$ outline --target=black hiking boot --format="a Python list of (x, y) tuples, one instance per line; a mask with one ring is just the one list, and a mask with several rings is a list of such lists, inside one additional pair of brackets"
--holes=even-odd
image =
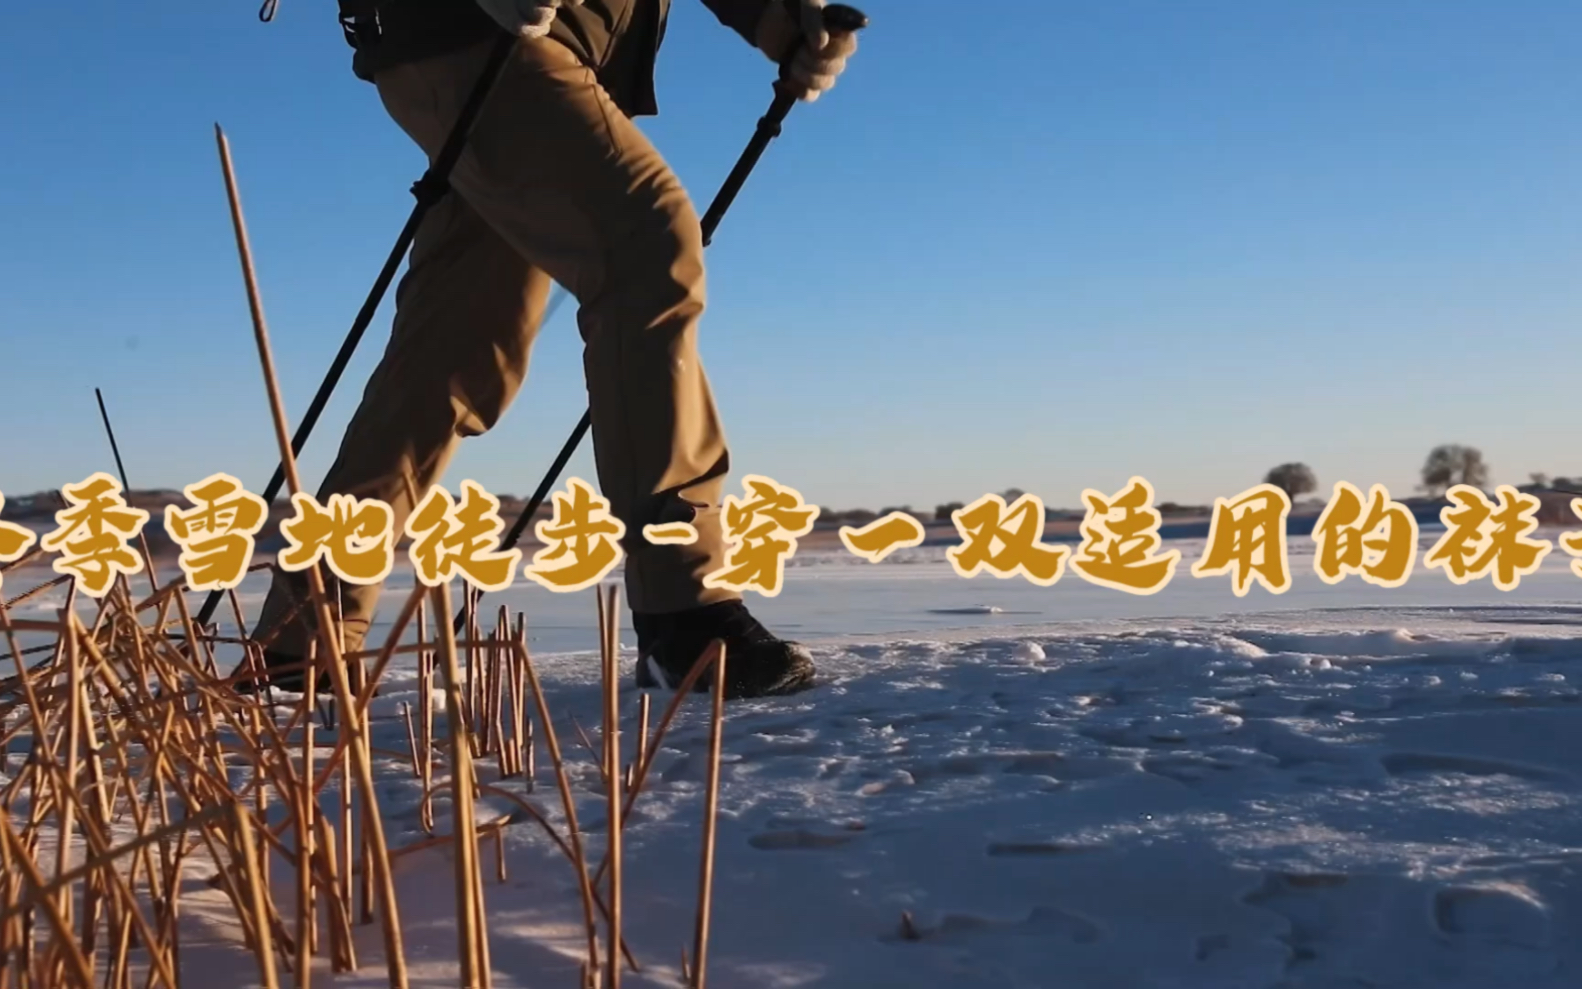
[[(264, 669), (250, 675), (245, 664), (237, 668), (232, 675), (238, 678), (233, 687), (239, 694), (261, 694), (266, 687), (293, 693), (303, 693), (305, 689), (305, 678), (302, 658), (265, 649), (263, 655)], [(333, 690), (328, 672), (320, 672), (316, 682), (318, 694), (328, 694)]]
[[(638, 650), (635, 680), (638, 688), (676, 690), (714, 638), (724, 640), (726, 651), (726, 700), (793, 694), (813, 687), (816, 676), (811, 654), (802, 645), (777, 638), (752, 617), (742, 600), (731, 600), (672, 614), (633, 614)], [(705, 693), (713, 681), (712, 669), (700, 676), (693, 689)]]

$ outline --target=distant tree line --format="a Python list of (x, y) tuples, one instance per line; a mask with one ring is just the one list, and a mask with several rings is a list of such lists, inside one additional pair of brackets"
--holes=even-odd
[[(1489, 489), (1491, 470), (1481, 451), (1476, 447), (1459, 444), (1442, 444), (1431, 449), (1420, 469), (1418, 490), (1432, 498), (1441, 498), (1450, 487), (1463, 485), (1483, 490)], [(1318, 491), (1318, 480), (1313, 469), (1303, 462), (1287, 462), (1270, 469), (1263, 481), (1283, 490), (1295, 501), (1300, 496)], [(1549, 490), (1582, 494), (1582, 478), (1556, 477), (1552, 479), (1545, 472), (1529, 473), (1529, 483), (1520, 487), (1524, 490), (1535, 491)]]
[[(1486, 491), (1491, 472), (1480, 449), (1460, 444), (1443, 444), (1432, 448), (1420, 469), (1418, 490), (1433, 498), (1440, 498), (1452, 486), (1466, 485)], [(1262, 480), (1286, 492), (1292, 501), (1319, 491), (1319, 480), (1313, 469), (1304, 462), (1290, 461), (1271, 468)], [(50, 519), (65, 504), (57, 490), (8, 497), (0, 516), (13, 521)], [(838, 510), (822, 507), (818, 522), (832, 525), (864, 525), (897, 511), (919, 518), (925, 516), (908, 505), (882, 507), (876, 511), (863, 508)], [(1551, 476), (1535, 471), (1522, 491), (1545, 491), (1582, 496), (1582, 477)], [(179, 491), (158, 489), (128, 492), (128, 503), (159, 515), (165, 504), (179, 503), (181, 495)], [(933, 522), (947, 522), (967, 504), (959, 500), (936, 504), (931, 513)], [(1207, 508), (1166, 501), (1154, 506), (1164, 515), (1203, 512)], [(513, 517), (525, 507), (525, 499), (501, 494), (502, 516)], [(1025, 490), (1013, 487), (1000, 492), (1000, 497), (1009, 505), (1025, 494)], [(271, 511), (272, 521), (291, 512), (289, 504), (279, 498)], [(535, 518), (551, 516), (552, 506), (545, 503), (535, 514)]]

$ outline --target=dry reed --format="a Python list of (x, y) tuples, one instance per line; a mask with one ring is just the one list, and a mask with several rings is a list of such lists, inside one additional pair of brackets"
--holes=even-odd
[[(349, 652), (333, 585), (311, 568), (301, 616), (314, 632), (300, 700), (285, 703), (268, 687), (245, 694), (236, 687), (261, 672), (264, 642), (250, 636), (239, 600), (230, 594), (234, 630), (193, 621), (180, 575), (162, 582), (145, 547), (138, 586), (121, 576), (103, 599), (87, 599), (71, 578), (55, 578), (0, 604), (0, 647), (13, 666), (0, 694), (0, 989), (183, 987), (182, 903), (196, 874), (223, 897), (241, 951), (263, 986), (309, 986), (321, 964), (334, 973), (358, 969), (356, 927), (378, 926), (389, 986), (406, 987), (408, 975), (392, 861), (448, 844), (453, 851), (459, 982), (484, 989), (492, 982), (480, 840), (492, 841), (496, 882), (506, 881), (508, 827), (532, 821), (574, 868), (588, 955), (580, 968), (587, 982), (617, 989), (623, 968), (639, 970), (625, 936), (622, 832), (672, 722), (698, 677), (713, 666), (717, 696), (724, 659), (719, 642), (701, 657), (650, 733), (648, 696), (638, 702), (630, 759), (622, 760), (618, 591), (598, 590), (603, 736), (596, 760), (606, 821), (603, 859), (592, 869), (578, 817), (578, 797), (545, 692), (530, 655), (525, 616), (502, 611), (486, 635), (474, 592), (466, 591), (466, 639), (452, 633), (450, 585), (414, 588), (380, 647)], [(226, 138), (215, 128), (270, 412), (291, 493), (300, 491)], [(709, 745), (703, 870), (691, 978), (701, 987), (706, 953), (722, 710), (716, 701)], [(403, 752), (374, 747), (372, 698), (398, 655), (415, 665), (416, 705), (403, 704), (389, 734), (405, 733)], [(420, 837), (399, 848), (388, 845), (375, 776), (400, 777), (408, 768), (420, 785)], [(558, 827), (534, 801), (537, 743), (544, 743), (563, 822)], [(12, 609), (65, 585), (65, 601), (41, 618), (16, 618)], [(486, 795), (520, 809), (480, 824), (477, 801)], [(435, 791), (449, 795), (450, 826), (442, 833), (435, 818)], [(237, 656), (232, 674), (219, 672), (222, 650)], [(432, 700), (437, 689), (445, 697), (441, 732)], [(315, 684), (325, 674), (331, 690), (321, 706)]]

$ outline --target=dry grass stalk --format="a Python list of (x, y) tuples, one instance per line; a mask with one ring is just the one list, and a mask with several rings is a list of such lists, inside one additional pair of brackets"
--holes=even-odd
[[(625, 936), (623, 831), (669, 726), (696, 681), (711, 665), (722, 675), (717, 646), (702, 656), (649, 735), (650, 698), (641, 698), (630, 759), (621, 754), (619, 591), (599, 595), (604, 733), (595, 764), (605, 782), (607, 845), (598, 873), (590, 870), (567, 765), (527, 644), (525, 618), (502, 613), (488, 638), (481, 637), (474, 605), (468, 639), (458, 643), (448, 623), (429, 637), (427, 615), (449, 616), (448, 589), (415, 589), (382, 648), (349, 652), (321, 575), (311, 570), (303, 614), (315, 616), (305, 695), (282, 707), (236, 692), (233, 683), (261, 669), (263, 642), (249, 637), (239, 601), (230, 594), (236, 636), (193, 622), (179, 578), (139, 599), (124, 578), (106, 599), (89, 601), (68, 581), (66, 605), (47, 620), (14, 620), (0, 602), (0, 632), (15, 669), (0, 691), (0, 769), (13, 770), (8, 754), (22, 741), (26, 756), (0, 794), (0, 960), (7, 987), (82, 989), (180, 988), (182, 893), (189, 871), (201, 867), (232, 907), (239, 935), (263, 986), (310, 985), (316, 963), (341, 972), (357, 968), (354, 923), (381, 923), (391, 986), (406, 985), (390, 859), (454, 842), (463, 985), (488, 985), (489, 973), (480, 841), (493, 840), (497, 882), (506, 878), (505, 826), (531, 818), (576, 869), (588, 946), (585, 977), (618, 987), (621, 961), (639, 971)], [(431, 836), (396, 851), (386, 848), (373, 780), (369, 703), (380, 678), (396, 656), (414, 656), (423, 715), (402, 706), (407, 743), (381, 771), (409, 762), (422, 784), (423, 826)], [(546, 740), (566, 824), (558, 829), (520, 790), (532, 787), (539, 734)], [(235, 198), (233, 210), (270, 402), (283, 457), (289, 450)], [(432, 795), (436, 774), (448, 783), (456, 825), (448, 836), (433, 836)], [(517, 791), (478, 780), (475, 753), (494, 756), (502, 777), (524, 777)], [(522, 808), (479, 827), (474, 801), (482, 792)], [(334, 732), (315, 717), (317, 673), (329, 674)], [(720, 717), (716, 702), (707, 821), (716, 814)], [(275, 854), (288, 862), (281, 890), (296, 906), (282, 911), (268, 873)], [(435, 739), (433, 687), (444, 685), (447, 738)], [(242, 660), (231, 677), (219, 675), (217, 649), (233, 646)], [(713, 831), (707, 823), (702, 900), (706, 901)], [(337, 780), (340, 788), (320, 813), (320, 793)], [(49, 645), (24, 650), (25, 636), (51, 637)], [(229, 191), (235, 193), (223, 136), (219, 136)], [(460, 676), (463, 647), (477, 676)], [(30, 650), (48, 655), (33, 669), (23, 659)], [(399, 643), (415, 618), (417, 643)], [(699, 938), (706, 938), (707, 902), (703, 902)], [(705, 950), (686, 967), (702, 973)], [(291, 490), (301, 490), (288, 456)]]
[[(382, 823), (375, 809), (375, 796), (364, 722), (353, 701), (333, 625), (322, 576), (315, 566), (306, 570), (310, 593), (318, 619), (318, 640), (328, 650), (322, 659), (328, 664), (334, 689), (341, 709), (344, 729), (351, 737), (358, 784), (364, 799), (364, 825), (369, 833), (379, 889), (387, 963), (391, 985), (397, 989), (406, 989), (408, 982), (397, 907)], [(222, 131), (215, 126), (257, 344), (288, 488), (293, 497), (302, 490), (276, 377), (228, 146)], [(307, 979), (308, 965), (300, 966), (298, 979)], [(305, 842), (312, 831), (305, 827), (300, 830)], [(311, 697), (314, 675), (306, 677)]]
[[(715, 640), (703, 653), (676, 689), (642, 755), (632, 786), (625, 799), (621, 818), (623, 823), (630, 815), (637, 799), (641, 793), (654, 760), (657, 756), (668, 728), (702, 675), (713, 667), (717, 660), (722, 661), (724, 647), (722, 642)], [(594, 874), (593, 881), (597, 885), (602, 879), (610, 863), (607, 858)]]
[[(463, 986), (488, 989), (488, 973), (485, 965), (483, 916), (479, 908), (479, 875), (477, 834), (475, 821), (472, 748), (463, 714), (463, 692), (455, 638), (450, 625), (440, 622), (438, 664), (446, 700), (447, 748), (450, 759), (453, 821), (457, 941)], [(442, 584), (431, 591), (435, 615), (451, 614), (449, 586)]]
[[(309, 989), (312, 979), (312, 957), (317, 943), (312, 871), (317, 831), (318, 803), (311, 790), (298, 788), (294, 793), (298, 842), (296, 868), (297, 897), (296, 928), (297, 959), (294, 971), (299, 988)], [(303, 722), (301, 749), (302, 779), (311, 780), (314, 774), (314, 722), (311, 716), (316, 677), (316, 664), (310, 660), (316, 655), (315, 645), (310, 642), (308, 667), (305, 679), (307, 686), (300, 709)]]
[(573, 852), (582, 902), (589, 955), (587, 965), (591, 971), (597, 972), (599, 953), (594, 912), (593, 884), (588, 874), (586, 856), (577, 822), (575, 803), (571, 793), (569, 779), (566, 773), (557, 736), (549, 716), (547, 702), (526, 646), (525, 633), (517, 636), (514, 645), (521, 659), (539, 718), (539, 723), (543, 725), (552, 765), (567, 821), (567, 828)]
[(705, 989), (709, 929), (712, 910), (712, 885), (718, 809), (718, 797), (724, 717), (723, 704), (726, 686), (726, 651), (723, 641), (716, 641), (710, 730), (706, 802), (703, 826), (703, 845), (700, 874), (699, 899), (692, 965), (693, 970), (691, 983), (694, 989)]
[(250, 894), (252, 914), (257, 940), (253, 946), (259, 964), (262, 989), (279, 989), (268, 921), (267, 894), (260, 865), (261, 856), (268, 853), (256, 844), (249, 815), (244, 804), (232, 804), (233, 821), (244, 870), (245, 882)]
[(433, 654), (427, 647), (427, 605), (421, 607), (418, 616), (418, 686), (420, 698), (423, 707), (421, 745), (421, 781), (424, 793), (420, 808), (420, 823), (426, 833), (433, 834), (434, 826), (431, 793), (433, 770), (434, 724), (433, 684), (432, 680)]
[(636, 770), (646, 749), (649, 732), (651, 697), (646, 691), (640, 697), (638, 726), (633, 756), (627, 766), (624, 785), (628, 791), (632, 790), (636, 776)]
[(511, 757), (512, 776), (525, 777), (531, 790), (531, 780), (527, 754), (529, 742), (528, 737), (531, 727), (524, 705), (526, 689), (519, 656), (508, 648), (504, 656), (508, 674), (508, 688), (510, 692), (510, 725), (512, 738)]
[(333, 827), (323, 814), (315, 818), (315, 852), (322, 875), (327, 878), (331, 892), (325, 899), (332, 965), (333, 971), (353, 971), (356, 967), (349, 911), (350, 899), (346, 881), (350, 879), (351, 863), (343, 858), (344, 849), (339, 847)]
[(609, 989), (619, 989), (621, 970), (620, 952), (622, 916), (622, 834), (620, 734), (619, 687), (619, 585), (601, 591), (599, 601), (605, 732), (603, 738), (607, 810), (607, 857), (610, 864), (606, 984)]
[(508, 757), (505, 741), (503, 716), (505, 692), (504, 675), (504, 645), (509, 636), (509, 615), (502, 607), (498, 616), (496, 629), (490, 636), (487, 657), (488, 724), (486, 742), (488, 748), (496, 757), (497, 767), (502, 777), (508, 775)]
[(422, 775), (419, 766), (418, 742), (413, 722), (410, 703), (402, 702), (401, 709), (410, 751), (414, 778), (421, 779)]
[[(608, 781), (606, 777), (608, 766), (604, 753), (603, 741), (596, 747), (592, 741), (578, 719), (573, 716), (571, 720), (579, 741), (583, 748), (595, 762), (600, 778), (601, 785), (607, 785)], [(601, 708), (601, 719), (604, 714)]]
[[(442, 834), (424, 838), (391, 850), (391, 858), (395, 860), (423, 851), (440, 847), (453, 843), (455, 834)], [(500, 833), (515, 820), (512, 815), (506, 814), (492, 821), (477, 825), (477, 832), (479, 836), (486, 834), (496, 835)]]
[(478, 680), (477, 645), (479, 634), (476, 605), (478, 599), (469, 586), (464, 588), (464, 624), (467, 634), (465, 646), (466, 656), (466, 690), (464, 712), (464, 722), (468, 729), (466, 736), (473, 749), (472, 753), (475, 759), (482, 756), (477, 733), (478, 715), (480, 704), (480, 686)]

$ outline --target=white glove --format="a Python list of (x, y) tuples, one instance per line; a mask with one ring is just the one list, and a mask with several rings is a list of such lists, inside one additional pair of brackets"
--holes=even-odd
[[(821, 93), (831, 88), (857, 46), (856, 34), (844, 32), (833, 33), (825, 29), (823, 21), (825, 0), (771, 0), (760, 19), (756, 32), (757, 47), (773, 61), (780, 63), (797, 47), (785, 79), (798, 98), (808, 102), (816, 100)], [(794, 12), (787, 9), (787, 4), (795, 6)]]
[(494, 20), (511, 34), (530, 39), (542, 38), (547, 35), (559, 8), (580, 6), (584, 0), (476, 0), (479, 6)]

